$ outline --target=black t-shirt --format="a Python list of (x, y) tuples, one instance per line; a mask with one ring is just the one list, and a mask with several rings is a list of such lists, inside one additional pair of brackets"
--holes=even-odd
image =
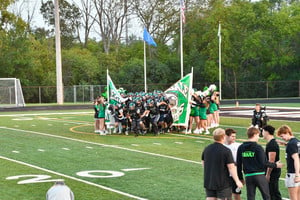
[(204, 186), (206, 189), (213, 190), (222, 190), (226, 188), (231, 187), (230, 184), (230, 180), (229, 171), (227, 167), (227, 164), (234, 163), (233, 157), (231, 152), (229, 148), (226, 147), (222, 144), (215, 142), (205, 148), (202, 154), (202, 159), (204, 162)]
[[(266, 156), (268, 161), (269, 159), (269, 152), (276, 152), (275, 162), (279, 161), (280, 159), (280, 150), (279, 146), (276, 141), (277, 140), (273, 139), (269, 141), (266, 146)], [(278, 177), (279, 174), (280, 176), (281, 170), (280, 168), (273, 168), (273, 169), (270, 176), (273, 177)]]
[(300, 151), (299, 153), (300, 147), (300, 141), (298, 139), (294, 138), (292, 138), (292, 140), (291, 138), (287, 144), (286, 149), (286, 156), (287, 168), (287, 172), (290, 173), (295, 173), (294, 162), (293, 158), (291, 157), (294, 153), (298, 153), (299, 157), (300, 155), (299, 156)]

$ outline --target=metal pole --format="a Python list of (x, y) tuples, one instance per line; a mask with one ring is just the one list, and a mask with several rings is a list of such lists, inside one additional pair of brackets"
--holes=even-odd
[(221, 24), (219, 23), (218, 35), (219, 37), (219, 97), (221, 101), (222, 99), (222, 95), (221, 80)]
[(42, 100), (41, 99), (41, 87), (40, 86), (38, 87), (39, 93), (39, 102), (41, 105)]
[(61, 51), (61, 46), (60, 29), (60, 25), (59, 6), (59, 0), (55, 0), (55, 35), (56, 53), (56, 76), (57, 86), (56, 84), (57, 90), (57, 103), (59, 104), (63, 104), (63, 91), (62, 74), (62, 70)]
[(182, 17), (183, 13), (181, 12), (183, 12), (182, 5), (180, 7), (180, 54), (181, 70), (181, 80), (183, 77), (183, 29), (182, 31), (183, 27), (183, 21)]
[(146, 94), (147, 92), (147, 75), (146, 72), (147, 74), (146, 67), (146, 43), (144, 40), (144, 90)]

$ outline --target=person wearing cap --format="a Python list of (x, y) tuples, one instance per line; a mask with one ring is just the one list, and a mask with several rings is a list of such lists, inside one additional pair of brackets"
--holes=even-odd
[(286, 154), (287, 172), (286, 177), (285, 184), (288, 189), (290, 199), (293, 200), (300, 200), (300, 157), (299, 159), (300, 153), (300, 141), (294, 136), (290, 127), (286, 125), (282, 125), (277, 131), (277, 135), (287, 142), (286, 145)]
[[(270, 125), (268, 125), (263, 127), (263, 137), (267, 142), (265, 151), (267, 159), (270, 162), (275, 162), (279, 161), (280, 157), (280, 149), (274, 137), (275, 128)], [(279, 190), (279, 180), (281, 173), (281, 169), (279, 168), (267, 168), (266, 173), (266, 177), (269, 183), (269, 188), (270, 192), (271, 200), (280, 200), (282, 199), (281, 194)]]
[(70, 188), (62, 181), (58, 181), (47, 191), (46, 196), (46, 200), (74, 200), (74, 195)]
[(238, 179), (235, 163), (231, 152), (228, 148), (224, 146), (225, 140), (225, 130), (220, 128), (216, 128), (213, 133), (214, 143), (207, 146), (204, 150), (202, 154), (202, 163), (204, 167), (204, 187), (206, 191), (206, 200), (231, 199), (232, 192), (230, 180), (230, 173), (238, 188), (242, 188), (243, 186), (242, 182)]

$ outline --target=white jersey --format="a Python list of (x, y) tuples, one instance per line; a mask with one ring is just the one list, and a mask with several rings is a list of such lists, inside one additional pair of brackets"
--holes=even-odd
[(241, 144), (242, 143), (237, 143), (235, 142), (229, 145), (225, 144), (223, 145), (225, 146), (231, 150), (235, 164), (236, 162), (237, 156), (237, 152), (238, 148)]
[(64, 185), (54, 185), (48, 190), (46, 196), (46, 200), (74, 200), (74, 195), (73, 193), (68, 186)]

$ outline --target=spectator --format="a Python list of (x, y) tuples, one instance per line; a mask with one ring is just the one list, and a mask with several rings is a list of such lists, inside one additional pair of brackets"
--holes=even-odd
[(236, 168), (231, 151), (223, 145), (225, 141), (225, 133), (224, 129), (218, 128), (213, 131), (213, 137), (215, 142), (206, 147), (203, 152), (202, 156), (202, 160), (204, 167), (204, 186), (206, 190), (206, 199), (208, 200), (227, 199), (231, 199), (232, 192), (231, 191), (230, 179), (229, 175), (231, 174), (235, 182), (240, 189), (244, 186), (238, 178)]
[[(236, 133), (237, 133), (234, 129), (228, 128), (225, 131), (226, 136), (225, 139), (225, 146), (230, 149), (233, 156), (234, 162), (236, 163), (237, 152), (238, 148), (241, 144), (242, 143), (238, 143), (234, 140), (236, 140)], [(231, 176), (230, 178), (231, 180), (232, 192), (234, 200), (239, 200), (242, 198), (240, 197), (241, 191), (237, 186), (235, 182)]]
[(74, 195), (70, 188), (62, 181), (57, 181), (47, 192), (46, 196), (46, 200), (74, 200)]
[(300, 145), (300, 141), (296, 138), (294, 136), (290, 127), (286, 125), (284, 125), (279, 128), (277, 132), (277, 136), (281, 137), (283, 140), (287, 141), (286, 148), (286, 155), (287, 171), (285, 184), (288, 189), (290, 199), (293, 200), (300, 200), (300, 163), (299, 159)]
[(239, 146), (237, 154), (237, 163), (238, 175), (241, 180), (243, 180), (242, 169), (244, 173), (246, 178), (247, 200), (255, 200), (256, 192), (257, 187), (260, 191), (264, 200), (270, 200), (269, 186), (265, 175), (265, 171), (266, 167), (270, 167), (274, 168), (278, 165), (278, 167), (282, 167), (282, 164), (279, 163), (268, 163), (266, 159), (265, 153), (261, 145), (257, 144), (259, 137), (260, 131), (254, 127), (250, 127), (247, 132), (248, 140)]
[[(279, 146), (276, 141), (274, 137), (274, 133), (275, 129), (273, 126), (268, 125), (263, 127), (263, 135), (264, 139), (268, 141), (265, 152), (266, 154), (267, 160), (270, 162), (275, 162), (279, 161), (280, 155), (280, 151)], [(282, 199), (281, 194), (279, 190), (279, 180), (281, 173), (281, 169), (279, 168), (267, 168), (266, 172), (266, 176), (267, 180), (269, 183), (269, 188), (270, 192), (271, 200), (280, 200)]]

